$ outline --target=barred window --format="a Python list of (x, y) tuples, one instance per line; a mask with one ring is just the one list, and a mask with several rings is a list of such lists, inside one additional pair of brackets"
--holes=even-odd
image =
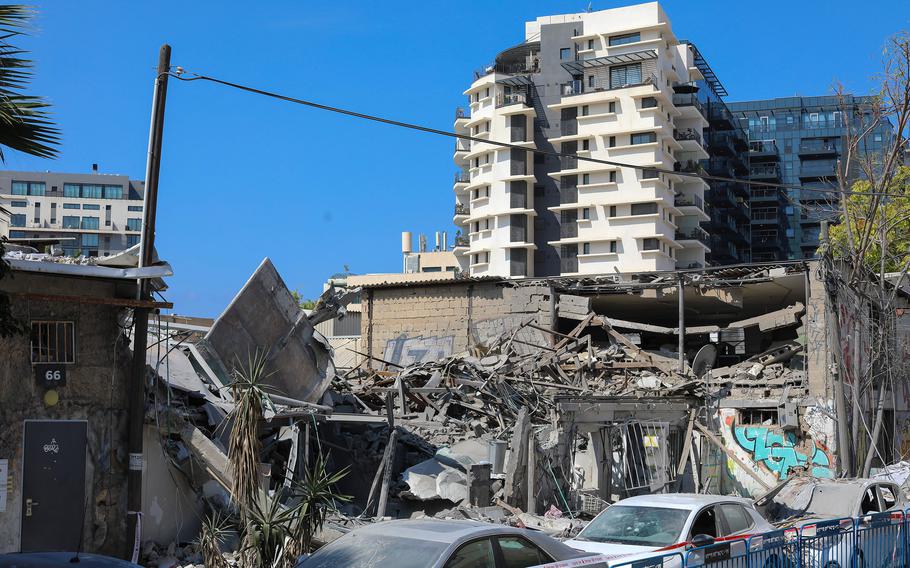
[(74, 323), (63, 321), (31, 321), (31, 343), (32, 363), (75, 363), (75, 346)]

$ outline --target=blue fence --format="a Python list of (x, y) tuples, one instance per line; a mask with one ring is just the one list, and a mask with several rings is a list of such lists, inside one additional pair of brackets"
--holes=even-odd
[[(889, 511), (856, 518), (845, 518), (821, 521), (796, 528), (781, 529), (747, 538), (726, 540), (702, 547), (627, 559), (616, 557), (590, 558), (578, 566), (621, 568), (694, 568), (706, 566), (716, 568), (910, 568), (910, 517), (909, 512)], [(575, 566), (572, 560), (545, 565), (549, 567)]]

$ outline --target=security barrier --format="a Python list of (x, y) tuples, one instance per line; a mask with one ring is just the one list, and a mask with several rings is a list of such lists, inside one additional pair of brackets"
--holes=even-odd
[[(910, 568), (910, 514), (906, 511), (890, 511), (881, 513), (874, 513), (853, 519), (845, 518), (820, 521), (793, 528), (782, 529), (686, 550), (678, 549), (671, 553), (666, 551), (647, 556), (640, 555), (625, 557), (613, 555), (589, 558), (583, 565), (596, 567), (607, 566), (612, 568), (698, 568), (705, 566), (718, 568)], [(557, 568), (568, 565), (564, 561), (540, 566), (534, 568)]]

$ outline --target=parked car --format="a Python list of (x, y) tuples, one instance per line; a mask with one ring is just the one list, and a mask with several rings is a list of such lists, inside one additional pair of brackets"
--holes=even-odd
[[(803, 566), (812, 567), (839, 568), (845, 566), (889, 566), (901, 557), (900, 538), (890, 534), (891, 512), (896, 514), (895, 520), (902, 518), (901, 512), (907, 504), (899, 485), (888, 481), (858, 478), (850, 479), (826, 479), (805, 477), (793, 479), (763, 507), (766, 517), (773, 522), (800, 528), (803, 539)], [(850, 535), (854, 528), (854, 517), (857, 531), (856, 546)]]
[(590, 552), (613, 557), (629, 557), (648, 554), (657, 551), (672, 551), (689, 546), (695, 547), (710, 544), (717, 540), (766, 532), (775, 529), (759, 513), (749, 499), (722, 496), (678, 493), (638, 496), (621, 500), (604, 510), (574, 538), (565, 542), (568, 546)]
[(58, 568), (78, 566), (82, 568), (141, 568), (139, 565), (126, 561), (110, 557), (92, 554), (68, 552), (38, 552), (36, 553), (17, 553), (0, 555), (0, 568)]
[(295, 568), (374, 568), (378, 566), (393, 566), (397, 568), (525, 568), (557, 561), (583, 557), (591, 555), (569, 547), (541, 532), (473, 521), (453, 521), (427, 519), (387, 521), (360, 527), (298, 561)]

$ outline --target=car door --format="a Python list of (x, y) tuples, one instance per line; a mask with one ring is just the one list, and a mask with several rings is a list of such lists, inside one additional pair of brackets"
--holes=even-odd
[(526, 568), (556, 561), (552, 557), (530, 541), (518, 535), (502, 535), (495, 538), (496, 544), (495, 549), (499, 561), (498, 568)]
[(445, 564), (445, 568), (497, 568), (496, 559), (496, 555), (493, 543), (490, 538), (481, 538), (463, 544), (453, 552)]
[(725, 536), (746, 534), (750, 532), (754, 525), (754, 521), (744, 506), (738, 503), (723, 503), (716, 507), (719, 514), (719, 518), (722, 529), (720, 536)]
[(706, 535), (716, 539), (720, 534), (720, 527), (718, 523), (717, 512), (715, 506), (711, 505), (700, 510), (695, 517), (691, 526), (687, 540), (690, 541), (696, 536), (701, 535)]

